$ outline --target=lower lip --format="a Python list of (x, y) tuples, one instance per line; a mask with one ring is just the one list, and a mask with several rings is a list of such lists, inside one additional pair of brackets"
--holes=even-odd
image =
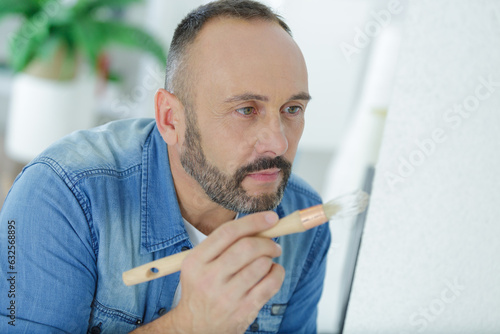
[(272, 182), (277, 180), (280, 172), (278, 171), (279, 172), (271, 173), (257, 173), (249, 174), (248, 176), (254, 180), (264, 182)]

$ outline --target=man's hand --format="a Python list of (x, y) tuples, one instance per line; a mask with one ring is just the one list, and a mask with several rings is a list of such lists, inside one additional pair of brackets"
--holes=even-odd
[(148, 331), (161, 328), (161, 332), (170, 333), (243, 333), (254, 320), (262, 306), (275, 294), (279, 291), (284, 279), (284, 267), (272, 262), (273, 258), (281, 255), (281, 247), (270, 239), (253, 236), (275, 225), (278, 220), (276, 213), (268, 211), (254, 214), (223, 224), (212, 233), (187, 256), (182, 265), (181, 272), (182, 295), (178, 306), (164, 316), (143, 329)]

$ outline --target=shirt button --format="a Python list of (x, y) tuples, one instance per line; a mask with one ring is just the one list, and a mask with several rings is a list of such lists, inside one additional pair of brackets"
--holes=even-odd
[(181, 249), (181, 251), (185, 251), (190, 249), (191, 248), (187, 246), (183, 246)]
[(97, 326), (93, 326), (95, 327), (92, 327), (90, 333), (93, 334), (99, 334), (101, 333), (101, 329)]
[(161, 308), (158, 312), (159, 316), (162, 316), (166, 314), (167, 312), (168, 311), (164, 308)]
[(142, 320), (138, 320), (134, 323), (137, 325), (141, 325), (142, 324)]
[(250, 326), (250, 330), (253, 332), (257, 332), (259, 330), (259, 326), (257, 322), (256, 321)]

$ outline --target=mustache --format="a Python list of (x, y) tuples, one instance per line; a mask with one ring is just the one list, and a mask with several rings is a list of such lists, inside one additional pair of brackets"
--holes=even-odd
[(235, 178), (236, 184), (240, 184), (243, 180), (248, 174), (264, 170), (273, 168), (277, 168), (281, 169), (284, 173), (286, 175), (290, 174), (291, 169), (292, 165), (291, 162), (280, 156), (273, 158), (262, 158), (255, 161), (249, 164), (238, 169), (235, 174)]

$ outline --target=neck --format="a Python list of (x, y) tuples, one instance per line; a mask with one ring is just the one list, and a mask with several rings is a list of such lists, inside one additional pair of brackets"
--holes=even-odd
[(193, 179), (190, 175), (186, 173), (180, 162), (180, 157), (178, 151), (173, 147), (169, 147), (168, 153), (169, 157), (171, 171), (179, 205), (182, 216), (192, 225), (201, 232), (206, 235), (210, 234), (214, 230), (222, 224), (235, 218), (236, 212), (224, 208), (210, 199), (206, 194), (197, 181)]

